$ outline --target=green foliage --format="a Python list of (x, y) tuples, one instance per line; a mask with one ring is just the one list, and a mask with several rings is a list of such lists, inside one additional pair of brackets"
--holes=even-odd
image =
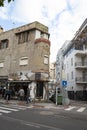
[[(4, 5), (5, 0), (0, 0), (0, 7), (3, 7)], [(8, 0), (8, 4), (9, 3), (12, 1), (15, 1), (13, 0)]]

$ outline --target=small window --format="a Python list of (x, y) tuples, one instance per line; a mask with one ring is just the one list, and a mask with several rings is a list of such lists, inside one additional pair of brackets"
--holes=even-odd
[(69, 66), (68, 63), (67, 61), (67, 63), (67, 70)]
[(44, 64), (48, 64), (49, 63), (49, 59), (47, 55), (45, 55), (44, 58)]
[(67, 73), (67, 79), (69, 82), (69, 73)]
[(38, 30), (36, 30), (35, 39), (41, 38), (40, 37), (40, 31)]
[(4, 66), (4, 62), (0, 62), (0, 68), (3, 68)]
[(26, 57), (22, 57), (19, 62), (19, 66), (20, 64), (21, 66), (24, 65), (28, 65), (28, 58)]
[(73, 70), (71, 73), (71, 79), (73, 79)]
[(8, 48), (8, 39), (3, 39), (5, 40), (1, 40), (0, 45), (0, 49), (3, 49)]
[(49, 36), (45, 33), (43, 32), (41, 32), (41, 38), (49, 39), (48, 38)]
[(73, 66), (73, 58), (71, 58), (71, 66)]

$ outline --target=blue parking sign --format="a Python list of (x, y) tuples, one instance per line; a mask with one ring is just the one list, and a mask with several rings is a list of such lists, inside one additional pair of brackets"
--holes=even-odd
[(67, 81), (65, 80), (62, 81), (62, 86), (65, 87), (67, 86)]

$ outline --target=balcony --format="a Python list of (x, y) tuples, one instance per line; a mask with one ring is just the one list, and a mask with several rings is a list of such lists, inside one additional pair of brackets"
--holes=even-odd
[(76, 80), (75, 78), (76, 83), (81, 84), (87, 84), (87, 77), (76, 77)]
[(83, 50), (77, 50), (75, 54), (75, 56), (77, 56), (82, 57), (87, 56), (87, 49)]
[(87, 62), (76, 62), (75, 64), (75, 68), (78, 69), (87, 69)]
[(42, 42), (47, 44), (50, 45), (50, 41), (47, 39), (43, 38), (40, 38), (36, 39), (34, 43), (36, 44), (41, 43), (42, 43)]

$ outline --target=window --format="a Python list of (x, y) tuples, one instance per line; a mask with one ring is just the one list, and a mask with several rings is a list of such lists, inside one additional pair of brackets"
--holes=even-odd
[(28, 57), (22, 57), (19, 62), (19, 65), (22, 66), (29, 64), (28, 63)]
[(73, 79), (73, 70), (71, 73), (71, 79)]
[(48, 35), (46, 33), (42, 32), (41, 33), (41, 38), (43, 38), (48, 39)]
[(36, 29), (35, 39), (41, 38), (48, 39), (49, 39), (49, 34), (47, 34), (41, 31), (37, 30)]
[(67, 79), (69, 82), (69, 73), (67, 73)]
[(44, 58), (44, 64), (48, 64), (49, 63), (49, 59), (47, 55), (45, 55)]
[(5, 40), (1, 40), (0, 45), (0, 49), (3, 49), (8, 48), (8, 39), (3, 39)]
[(36, 31), (35, 39), (41, 38), (40, 37), (40, 32), (41, 31), (37, 30)]
[(71, 58), (71, 66), (73, 66), (73, 58)]
[(17, 34), (18, 38), (18, 44), (21, 44), (28, 41), (28, 38), (29, 32), (27, 31), (23, 32)]
[(0, 68), (3, 68), (4, 66), (4, 62), (0, 62)]
[(68, 68), (68, 60), (67, 62), (67, 70)]

